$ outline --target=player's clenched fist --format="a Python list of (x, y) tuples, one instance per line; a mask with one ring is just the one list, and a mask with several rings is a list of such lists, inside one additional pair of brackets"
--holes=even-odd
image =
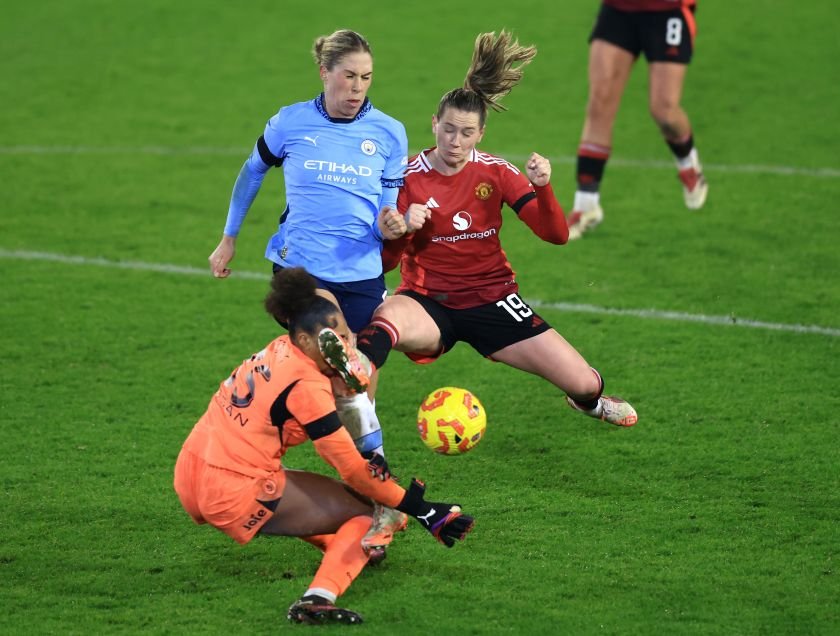
[(231, 271), (227, 266), (233, 258), (235, 254), (235, 238), (228, 236), (223, 236), (218, 246), (208, 258), (211, 271), (216, 278), (225, 278), (229, 276)]
[(407, 229), (407, 233), (412, 233), (421, 229), (425, 223), (431, 216), (431, 211), (425, 204), (412, 203), (408, 208), (404, 216)]
[(544, 186), (549, 183), (551, 172), (551, 166), (549, 160), (536, 153), (532, 153), (526, 164), (526, 174), (533, 185), (538, 186)]
[(399, 238), (406, 233), (406, 223), (403, 217), (396, 209), (386, 206), (381, 211), (377, 220), (378, 227), (383, 236), (387, 240), (391, 240)]

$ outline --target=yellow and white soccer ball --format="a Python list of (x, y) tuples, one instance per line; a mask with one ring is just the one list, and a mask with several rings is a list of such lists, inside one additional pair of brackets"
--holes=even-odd
[(420, 436), (425, 445), (435, 452), (448, 455), (456, 455), (466, 453), (477, 445), (483, 436), (486, 428), (486, 413), (478, 398), (467, 390), (455, 387), (443, 387), (432, 392), (423, 400), (418, 411), (417, 425)]

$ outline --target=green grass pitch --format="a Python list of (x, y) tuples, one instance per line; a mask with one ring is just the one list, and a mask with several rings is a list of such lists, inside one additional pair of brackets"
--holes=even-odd
[[(586, 239), (560, 248), (541, 243), (507, 210), (502, 239), (527, 299), (604, 374), (608, 390), (632, 401), (641, 415), (638, 426), (623, 431), (577, 415), (545, 381), (481, 359), (463, 344), (432, 367), (417, 367), (395, 354), (383, 374), (377, 402), (394, 471), (427, 479), (431, 496), (459, 501), (478, 521), (467, 542), (445, 551), (415, 525), (397, 538), (383, 567), (364, 572), (342, 600), (367, 620), (357, 631), (374, 634), (840, 634), (840, 445), (840, 278), (840, 165), (837, 10), (833, 0), (700, 0), (698, 42), (684, 97), (710, 184), (709, 202), (701, 213), (686, 212), (669, 154), (646, 110), (646, 65), (637, 66), (623, 100), (601, 194), (607, 221)], [(506, 103), (509, 113), (491, 114), (482, 148), (521, 163), (532, 150), (553, 158), (553, 185), (564, 207), (573, 199), (575, 154), (586, 97), (586, 39), (597, 8), (597, 0), (388, 3), (47, 0), (5, 4), (0, 21), (0, 497), (0, 634), (269, 634), (289, 630), (284, 610), (306, 587), (319, 560), (312, 546), (290, 539), (258, 539), (243, 548), (212, 529), (191, 524), (171, 488), (172, 467), (180, 445), (223, 376), (278, 333), (261, 308), (269, 271), (261, 255), (283, 204), (281, 172), (270, 173), (242, 231), (231, 280), (212, 280), (205, 264), (221, 233), (233, 180), (266, 121), (282, 104), (308, 99), (321, 90), (309, 50), (314, 37), (347, 26), (367, 35), (376, 54), (372, 102), (405, 123), (414, 152), (431, 144), (430, 118), (441, 94), (462, 82), (477, 32), (507, 28), (540, 53)], [(463, 386), (477, 393), (489, 413), (486, 438), (463, 457), (440, 457), (424, 449), (414, 429), (416, 407), (427, 392), (444, 385)], [(330, 472), (307, 445), (290, 452), (288, 465)]]

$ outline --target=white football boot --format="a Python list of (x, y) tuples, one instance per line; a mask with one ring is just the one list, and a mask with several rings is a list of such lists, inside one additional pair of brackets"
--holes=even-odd
[(688, 209), (693, 210), (698, 210), (704, 205), (708, 191), (708, 184), (703, 174), (702, 169), (696, 149), (692, 149), (691, 153), (683, 160), (678, 160), (677, 164), (679, 171), (678, 176), (683, 185), (683, 191), (685, 204)]
[(566, 397), (567, 402), (572, 408), (589, 416), (609, 423), (617, 426), (628, 427), (635, 425), (638, 421), (638, 417), (634, 407), (624, 400), (620, 398), (612, 396), (601, 396), (597, 406), (591, 410), (582, 409), (571, 397)]
[(408, 516), (404, 513), (375, 503), (372, 525), (361, 541), (362, 547), (366, 554), (373, 556), (376, 552), (384, 550), (392, 542), (394, 534), (405, 530), (408, 522)]
[(599, 193), (585, 192), (577, 191), (575, 195), (573, 210), (567, 217), (567, 224), (569, 228), (569, 240), (575, 240), (581, 238), (584, 233), (594, 228), (603, 221), (604, 214), (599, 201)]

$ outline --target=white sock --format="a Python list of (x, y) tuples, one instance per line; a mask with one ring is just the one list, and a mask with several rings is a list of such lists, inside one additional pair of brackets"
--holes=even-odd
[(689, 154), (685, 157), (681, 159), (677, 159), (676, 162), (679, 170), (683, 170), (693, 168), (699, 172), (701, 172), (701, 170), (698, 153), (696, 148), (692, 148)]
[(380, 423), (373, 406), (366, 393), (345, 397), (336, 397), (336, 405), (339, 418), (352, 437), (360, 453), (376, 452), (384, 456), (382, 432)]
[(326, 599), (331, 603), (336, 603), (337, 595), (330, 591), (323, 588), (309, 588), (304, 595), (305, 596), (315, 595)]
[(575, 211), (589, 211), (599, 206), (599, 192), (586, 192), (577, 190), (575, 194), (573, 209)]

